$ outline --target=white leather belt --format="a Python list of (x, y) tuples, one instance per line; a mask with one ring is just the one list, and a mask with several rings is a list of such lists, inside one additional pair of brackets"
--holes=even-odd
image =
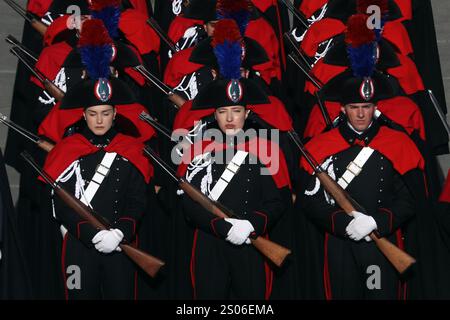
[(114, 153), (105, 153), (105, 154), (101, 162), (97, 167), (94, 175), (86, 189), (85, 188), (84, 194), (80, 199), (84, 204), (89, 206), (91, 202), (98, 190), (104, 179), (108, 174), (110, 170), (112, 164), (118, 154), (113, 152)]
[(234, 156), (233, 158), (227, 166), (216, 184), (209, 194), (209, 198), (215, 201), (217, 201), (235, 175), (238, 171), (240, 167), (245, 160), (248, 154), (248, 152), (243, 151), (239, 150)]
[(359, 153), (356, 158), (347, 165), (347, 169), (338, 181), (338, 184), (345, 190), (351, 182), (355, 177), (359, 175), (363, 167), (375, 150), (369, 147), (364, 147)]

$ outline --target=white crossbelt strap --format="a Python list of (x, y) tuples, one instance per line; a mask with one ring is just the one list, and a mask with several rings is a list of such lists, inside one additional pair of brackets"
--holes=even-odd
[(97, 167), (96, 171), (91, 181), (84, 192), (84, 194), (80, 199), (84, 204), (89, 206), (90, 203), (94, 197), (104, 179), (110, 171), (111, 166), (115, 159), (117, 154), (118, 153), (106, 153), (105, 154), (101, 162)]
[(347, 165), (347, 169), (344, 173), (340, 179), (339, 177), (338, 184), (345, 190), (351, 182), (355, 177), (359, 175), (363, 167), (375, 150), (369, 147), (364, 147), (359, 153), (356, 158)]
[(249, 153), (244, 151), (239, 150), (234, 156), (222, 174), (220, 178), (211, 191), (209, 195), (209, 198), (215, 201), (217, 201), (221, 195), (235, 175), (246, 158)]

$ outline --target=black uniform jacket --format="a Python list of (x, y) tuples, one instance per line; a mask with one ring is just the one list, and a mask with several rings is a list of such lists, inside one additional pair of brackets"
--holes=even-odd
[[(142, 154), (143, 145), (135, 139), (117, 133), (113, 128), (103, 136), (96, 136), (87, 129), (81, 134), (77, 134), (65, 139), (50, 153), (45, 165), (46, 170), (53, 178), (58, 178), (60, 174), (76, 160), (80, 161), (79, 166), (85, 189), (95, 173), (97, 167), (101, 162), (106, 152), (116, 152), (117, 155), (108, 173), (91, 202), (93, 209), (108, 220), (114, 227), (121, 230), (127, 240), (131, 241), (136, 233), (138, 223), (145, 211), (146, 199), (146, 185), (151, 175), (151, 167), (147, 160)], [(91, 240), (98, 231), (65, 205), (59, 198), (55, 197), (56, 216), (69, 231), (73, 235), (80, 239), (86, 246), (92, 246)], [(61, 183), (68, 192), (75, 193), (77, 177), (76, 173), (66, 181)]]

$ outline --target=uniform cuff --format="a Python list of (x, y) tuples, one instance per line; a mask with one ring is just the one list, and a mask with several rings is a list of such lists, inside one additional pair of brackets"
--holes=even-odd
[(267, 231), (268, 217), (266, 213), (259, 211), (254, 211), (254, 212), (246, 217), (247, 219), (252, 225), (255, 231), (251, 233), (251, 238), (255, 238), (266, 233)]
[(226, 238), (230, 229), (231, 229), (232, 225), (232, 224), (226, 221), (222, 218), (216, 218), (212, 219), (210, 224), (211, 224), (212, 233), (218, 237), (222, 238)]
[(340, 210), (333, 213), (332, 212), (331, 219), (331, 232), (335, 235), (343, 237), (346, 237), (346, 228), (348, 225), (353, 219), (350, 215), (346, 214), (343, 210)]
[(82, 221), (77, 224), (76, 236), (82, 243), (88, 247), (93, 247), (92, 240), (94, 237), (100, 230), (98, 230), (86, 221)]
[(123, 233), (124, 237), (127, 241), (132, 242), (134, 239), (136, 232), (136, 220), (130, 217), (120, 217), (116, 222), (113, 227), (118, 229)]
[(372, 217), (373, 217), (377, 225), (377, 230), (381, 237), (384, 237), (391, 234), (393, 232), (392, 227), (393, 229), (393, 212), (388, 209), (384, 208), (380, 208)]

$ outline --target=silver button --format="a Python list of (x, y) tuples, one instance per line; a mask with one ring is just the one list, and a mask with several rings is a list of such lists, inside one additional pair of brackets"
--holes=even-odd
[(378, 200), (378, 203), (381, 203), (381, 200)]
[(247, 182), (250, 182), (250, 179), (247, 179)]
[(245, 204), (249, 203), (247, 202), (249, 201), (245, 201)]
[(384, 170), (384, 168), (385, 167), (381, 166), (381, 170)]
[(250, 190), (246, 190), (246, 193), (250, 192), (248, 191)]
[(120, 180), (121, 179), (117, 179), (118, 183)]
[(117, 212), (119, 211), (114, 211), (115, 214), (119, 213)]
[(385, 158), (382, 156), (379, 158), (382, 160)]
[(382, 192), (383, 190), (384, 189), (380, 189), (379, 192)]
[(382, 178), (379, 180), (383, 182), (384, 180), (384, 178)]

